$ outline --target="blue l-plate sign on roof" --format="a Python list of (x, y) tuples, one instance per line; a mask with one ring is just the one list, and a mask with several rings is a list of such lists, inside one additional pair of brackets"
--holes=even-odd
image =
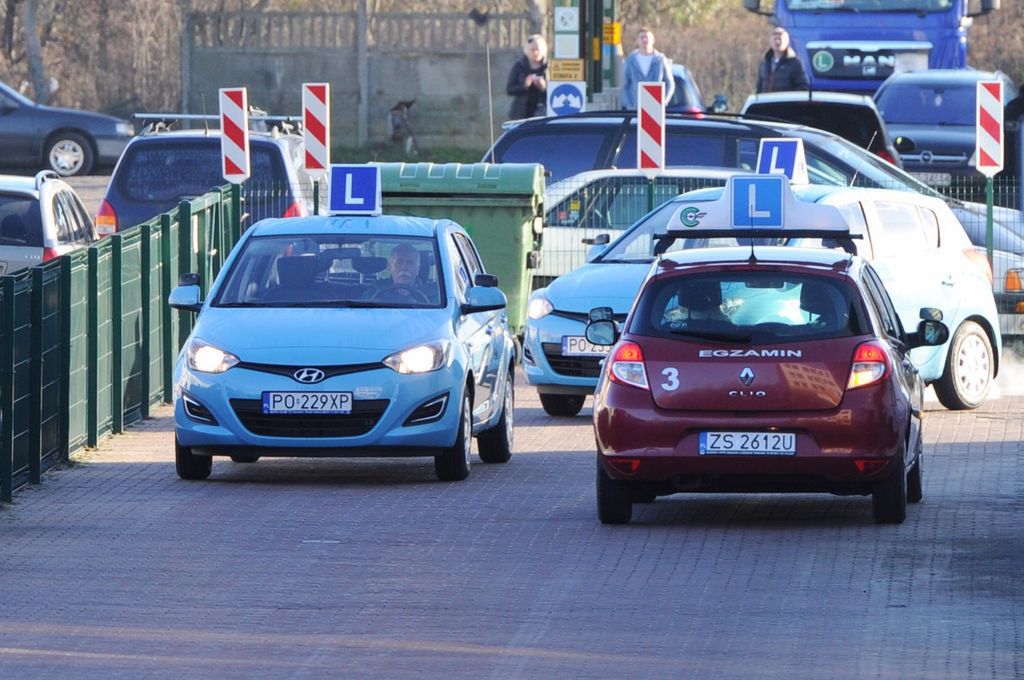
[(785, 197), (788, 192), (788, 178), (780, 175), (766, 175), (760, 176), (734, 177), (732, 184), (732, 228), (784, 228), (784, 211)]
[(761, 138), (757, 164), (757, 174), (772, 174), (785, 175), (792, 182), (798, 184), (805, 184), (809, 183), (807, 170), (806, 157), (803, 145), (803, 140), (799, 138)]
[(381, 215), (382, 207), (380, 167), (371, 165), (332, 165), (330, 171), (329, 212), (335, 215)]

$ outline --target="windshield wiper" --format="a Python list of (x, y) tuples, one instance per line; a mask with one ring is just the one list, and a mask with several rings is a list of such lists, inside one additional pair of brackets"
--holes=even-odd
[(683, 329), (674, 329), (669, 331), (673, 335), (687, 336), (701, 339), (740, 343), (745, 343), (750, 341), (753, 336), (749, 333), (744, 333), (736, 332), (732, 333), (718, 332), (705, 332)]

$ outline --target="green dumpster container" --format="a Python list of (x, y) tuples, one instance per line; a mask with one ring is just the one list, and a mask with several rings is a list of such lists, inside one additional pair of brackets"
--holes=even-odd
[(387, 214), (404, 214), (432, 218), (449, 218), (464, 227), (474, 240), (488, 272), (498, 277), (500, 287), (508, 298), (508, 318), (510, 326), (518, 333), (525, 327), (527, 301), (531, 290), (532, 272), (538, 265), (543, 216), (544, 182), (543, 168), (540, 164), (380, 163), (381, 172), (383, 211)]

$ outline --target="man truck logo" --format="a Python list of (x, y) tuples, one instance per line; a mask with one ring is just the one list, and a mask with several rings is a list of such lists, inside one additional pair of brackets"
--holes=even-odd
[(691, 228), (699, 225), (699, 220), (707, 214), (700, 211), (698, 207), (690, 206), (682, 209), (679, 214), (680, 223), (685, 227)]
[(739, 374), (739, 378), (744, 385), (748, 386), (754, 381), (755, 377), (754, 373), (750, 367), (744, 367)]
[(828, 72), (834, 67), (835, 63), (833, 55), (829, 52), (824, 50), (820, 50), (813, 55), (812, 60), (812, 65), (815, 71), (820, 72)]

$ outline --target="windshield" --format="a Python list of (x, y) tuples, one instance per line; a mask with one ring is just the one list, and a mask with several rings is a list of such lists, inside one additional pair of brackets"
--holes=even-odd
[(442, 278), (438, 276), (438, 260), (435, 242), (432, 238), (377, 235), (314, 234), (265, 236), (249, 238), (235, 260), (213, 304), (217, 307), (405, 307), (414, 308), (441, 307), (445, 298)]
[(818, 13), (835, 12), (938, 12), (948, 11), (953, 6), (953, 0), (888, 0), (884, 3), (877, 0), (786, 0), (786, 5), (790, 11), (814, 11)]
[(876, 104), (885, 121), (889, 124), (901, 124), (974, 126), (976, 113), (976, 84), (930, 86), (919, 84), (902, 84), (894, 83), (880, 92)]
[(2, 103), (5, 97), (9, 98), (19, 104), (33, 106), (34, 102), (12, 88), (0, 83), (0, 103)]

